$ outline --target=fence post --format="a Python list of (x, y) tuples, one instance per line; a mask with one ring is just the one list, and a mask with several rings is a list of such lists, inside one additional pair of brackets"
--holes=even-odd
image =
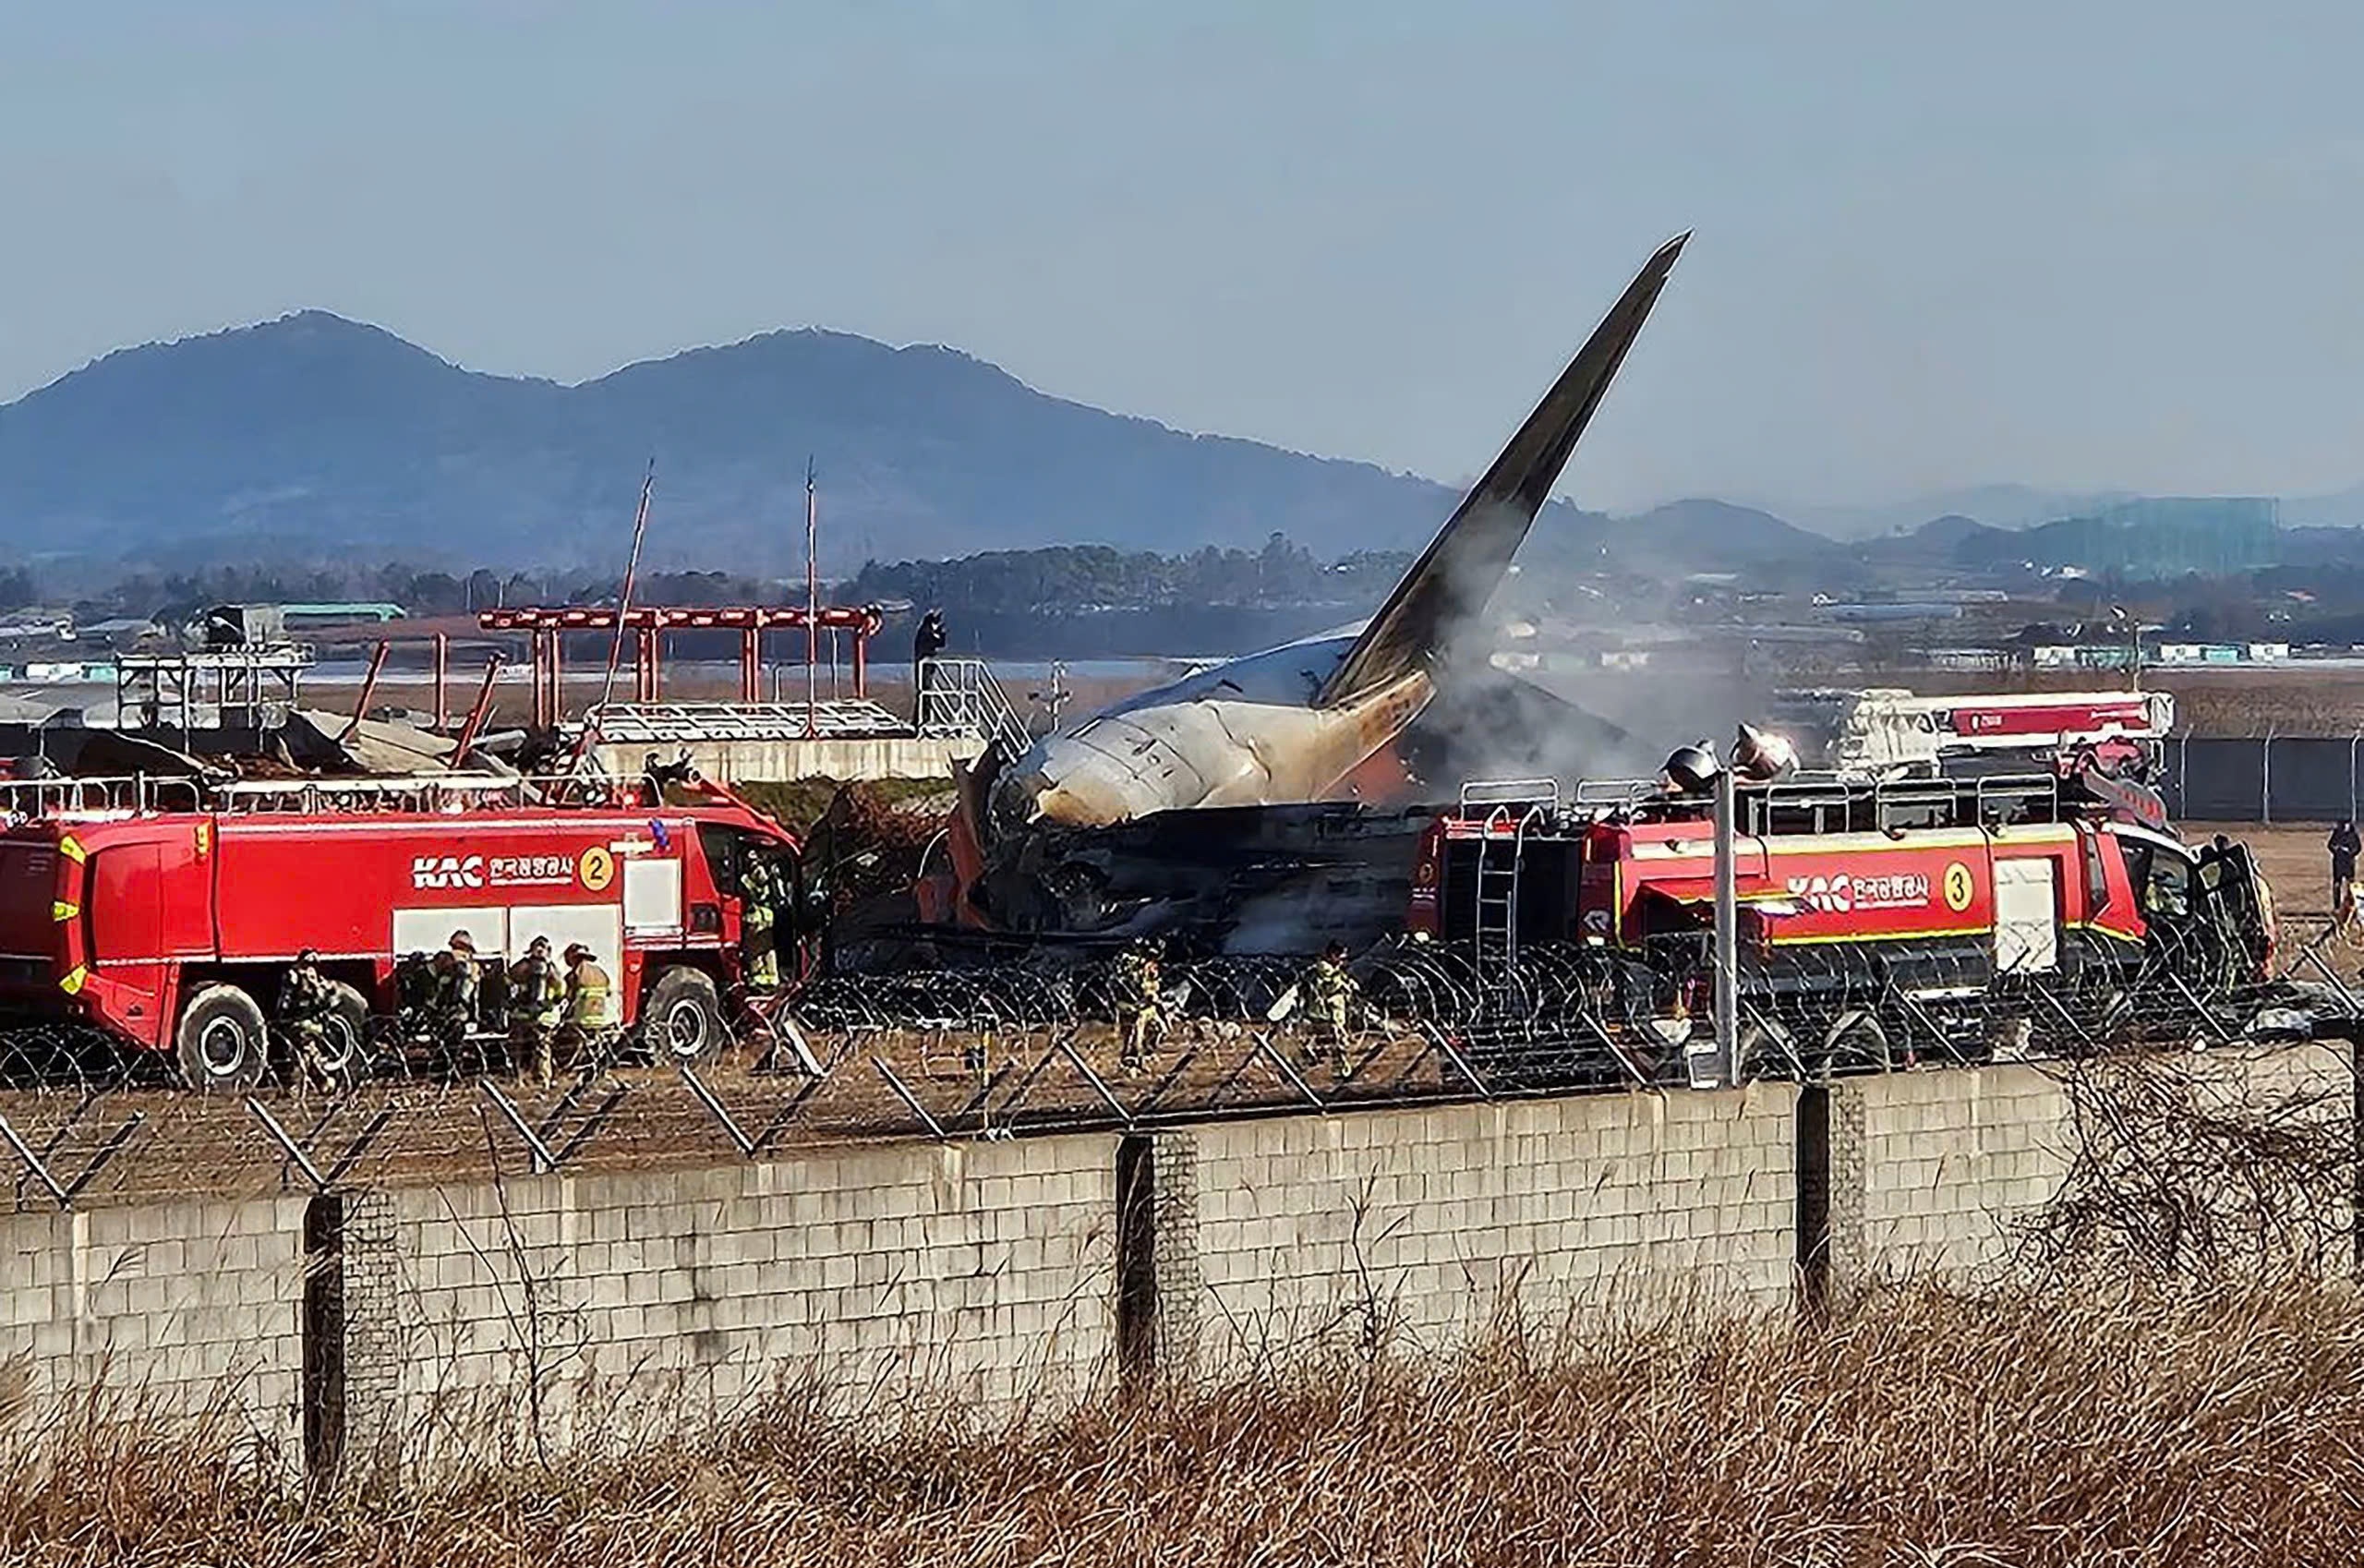
[(2261, 742), (2261, 823), (2270, 826), (2273, 822), (2272, 804), (2271, 745), (2274, 735), (2274, 725), (2271, 724)]

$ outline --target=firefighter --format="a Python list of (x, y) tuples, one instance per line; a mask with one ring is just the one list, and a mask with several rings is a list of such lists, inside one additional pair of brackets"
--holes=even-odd
[(2364, 843), (2353, 820), (2342, 820), (2328, 838), (2327, 846), (2330, 861), (2333, 917), (2335, 924), (2345, 928), (2354, 917), (2354, 885), (2359, 850), (2364, 850)]
[(1136, 1075), (1144, 1067), (1150, 1036), (1153, 1031), (1162, 1040), (1165, 1026), (1163, 1012), (1161, 955), (1157, 941), (1144, 936), (1132, 942), (1118, 957), (1115, 965), (1116, 1009), (1123, 1067), (1128, 1075)]
[(941, 655), (948, 641), (941, 608), (931, 608), (920, 621), (914, 634), (913, 651), (914, 668), (914, 722), (923, 724), (929, 720), (923, 699), (932, 683), (934, 673), (933, 661)]
[(1343, 942), (1333, 940), (1307, 971), (1303, 983), (1312, 1019), (1328, 1038), (1333, 1069), (1343, 1080), (1350, 1070), (1346, 1048), (1352, 1031), (1352, 1012), (1358, 996), (1358, 987), (1346, 968), (1346, 947)]
[(328, 1028), (336, 1009), (336, 992), (319, 969), (316, 949), (303, 948), (284, 978), (277, 998), (277, 1022), (293, 1045), (301, 1075), (299, 1084), (316, 1084), (324, 1089), (334, 1086), (328, 1047)]
[(567, 970), (564, 990), (563, 1019), (556, 1033), (556, 1043), (577, 1054), (603, 1043), (615, 1028), (611, 980), (586, 946), (577, 943), (569, 945), (563, 955)]
[(742, 882), (742, 947), (750, 988), (764, 991), (775, 990), (780, 983), (777, 934), (779, 914), (788, 905), (789, 890), (777, 861), (768, 855), (753, 855)]
[(464, 1038), (475, 1030), (481, 979), (477, 967), (476, 950), (468, 931), (455, 930), (437, 959), (438, 982), (436, 1003), (437, 1023), (442, 1031), (456, 1038)]
[(531, 940), (527, 953), (508, 971), (513, 1064), (521, 1075), (529, 1067), (541, 1086), (547, 1088), (555, 1077), (554, 1037), (564, 1013), (565, 985), (551, 955), (549, 938), (538, 935)]

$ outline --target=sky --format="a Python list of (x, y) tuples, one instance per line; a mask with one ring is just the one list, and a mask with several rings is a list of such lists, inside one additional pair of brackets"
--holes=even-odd
[(1984, 482), (2189, 493), (2321, 493), (2364, 477), (2364, 6), (2213, 1), (1459, 0), (1459, 4), (811, 0), (804, 4), (304, 0), (0, 0), (0, 401), (115, 348), (320, 308), (380, 324), (466, 367), (573, 380), (679, 349), (803, 324), (967, 349), (1049, 392), (1168, 422), (1456, 479), (1479, 470), (1640, 262), (1673, 232), (1696, 235), (1561, 489), (1586, 504), (1623, 509), (1695, 493), (1783, 503), (1874, 502)]

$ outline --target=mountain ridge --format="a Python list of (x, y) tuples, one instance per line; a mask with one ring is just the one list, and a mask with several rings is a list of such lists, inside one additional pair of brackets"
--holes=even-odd
[(573, 384), (466, 369), (380, 327), (309, 309), (261, 323), (115, 351), (0, 407), (0, 512), (28, 555), (138, 556), (172, 565), (237, 551), (339, 550), (397, 540), (413, 554), (501, 564), (607, 560), (649, 455), (657, 456), (659, 505), (651, 558), (783, 570), (801, 558), (802, 476), (808, 452), (822, 464), (826, 564), (850, 570), (861, 558), (1093, 540), (1131, 548), (1259, 544), (1277, 531), (1321, 549), (1414, 547), (1449, 511), (1456, 493), (1419, 476), (1106, 411), (1036, 390), (993, 363), (944, 344), (892, 345), (820, 328), (781, 329), (624, 366)]
[[(1277, 532), (1323, 556), (1419, 547), (1450, 512), (1461, 490), (1419, 475), (1106, 410), (1035, 388), (994, 362), (947, 344), (891, 344), (823, 327), (779, 328), (623, 365), (575, 382), (467, 368), (380, 326), (312, 307), (259, 322), (116, 349), (0, 406), (0, 518), (18, 556), (184, 570), (230, 560), (317, 561), (360, 550), (437, 565), (563, 568), (611, 565), (646, 462), (658, 463), (652, 564), (778, 574), (801, 571), (803, 464), (819, 463), (824, 570), (848, 573), (864, 561), (1086, 542), (1168, 552), (1211, 545), (1254, 549)], [(1950, 559), (1966, 542), (1917, 537), (1931, 518), (2016, 531), (2117, 498), (1996, 483), (1878, 507), (1771, 509), (1695, 496), (1620, 520), (1553, 501), (1528, 548), (1651, 573), (1735, 570), (1811, 574), (1868, 549), (1870, 559)], [(2286, 503), (2288, 522), (2364, 521), (2364, 488)]]

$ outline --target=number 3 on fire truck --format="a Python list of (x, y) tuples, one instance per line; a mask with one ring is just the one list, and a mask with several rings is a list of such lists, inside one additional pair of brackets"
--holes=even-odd
[(1972, 899), (1974, 887), (1972, 871), (1966, 863), (1958, 861), (1948, 863), (1943, 878), (1943, 895), (1948, 909), (1958, 913), (1967, 910)]
[(584, 888), (594, 893), (604, 891), (614, 879), (615, 862), (612, 852), (605, 847), (596, 845), (584, 850), (578, 863), (578, 874)]

